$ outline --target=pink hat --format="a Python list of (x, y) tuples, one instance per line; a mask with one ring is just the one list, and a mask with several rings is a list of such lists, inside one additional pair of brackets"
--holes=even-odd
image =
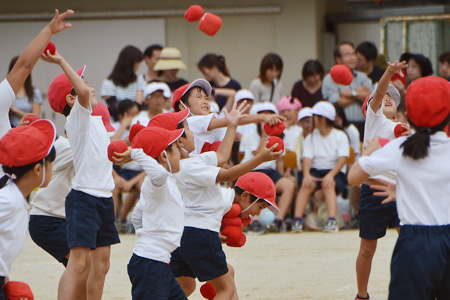
[(212, 88), (209, 82), (204, 79), (195, 79), (190, 85), (189, 83), (182, 86), (175, 90), (174, 93), (172, 101), (172, 107), (175, 111), (177, 105), (181, 100), (181, 99), (187, 91), (194, 87), (199, 87), (204, 90), (208, 98), (211, 94)]
[(275, 185), (268, 175), (260, 172), (250, 172), (238, 178), (235, 185), (255, 196), (259, 200), (263, 200), (270, 204), (269, 209), (276, 214), (280, 211), (275, 201), (276, 195), (276, 190)]
[(114, 132), (115, 130), (115, 128), (111, 125), (110, 120), (110, 116), (109, 112), (107, 108), (103, 103), (99, 102), (98, 103), (98, 104), (93, 110), (91, 115), (94, 116), (101, 116), (102, 118), (103, 123), (108, 133), (109, 132)]
[(276, 105), (277, 108), (279, 112), (283, 111), (284, 110), (294, 110), (303, 108), (301, 102), (297, 98), (290, 96), (285, 96), (281, 98)]
[(189, 108), (184, 110), (176, 113), (171, 112), (158, 114), (150, 120), (147, 126), (149, 127), (154, 126), (160, 127), (165, 129), (168, 130), (173, 130), (177, 129), (178, 125), (184, 121), (188, 116), (190, 112)]
[(159, 127), (146, 127), (137, 133), (132, 142), (132, 148), (141, 148), (149, 156), (156, 159), (165, 149), (173, 143), (180, 138), (184, 131), (184, 129), (179, 129), (170, 131)]
[(15, 281), (8, 281), (3, 287), (3, 291), (6, 298), (6, 299), (11, 300), (18, 300), (23, 299), (34, 300), (34, 296), (29, 285), (23, 282)]
[(31, 123), (30, 125), (17, 127), (10, 130), (0, 139), (0, 164), (10, 167), (18, 167), (27, 165), (44, 159), (50, 152), (56, 138), (56, 129), (54, 124), (48, 120), (38, 120)]
[[(49, 87), (48, 92), (48, 100), (51, 107), (55, 112), (63, 114), (63, 110), (67, 103), (66, 98), (67, 95), (71, 93), (72, 85), (65, 73), (63, 73), (56, 76), (53, 80)], [(86, 66), (84, 66), (76, 72), (83, 78)]]

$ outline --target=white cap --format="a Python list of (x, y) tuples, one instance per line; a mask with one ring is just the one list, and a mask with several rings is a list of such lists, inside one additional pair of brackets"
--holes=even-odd
[(250, 114), (256, 114), (263, 111), (271, 111), (275, 113), (276, 114), (278, 114), (278, 111), (275, 105), (276, 104), (274, 104), (270, 102), (259, 102), (255, 104), (251, 107)]
[(327, 101), (319, 101), (313, 106), (312, 111), (313, 114), (322, 116), (332, 121), (334, 121), (335, 120), (336, 112), (335, 108), (331, 102)]
[(311, 108), (309, 107), (305, 107), (301, 109), (298, 114), (298, 121), (299, 121), (304, 118), (307, 117), (312, 117), (313, 113)]
[(170, 98), (171, 96), (171, 92), (169, 87), (166, 83), (162, 82), (150, 82), (146, 87), (144, 91), (144, 99), (156, 91), (160, 90), (163, 91), (163, 94), (165, 98)]
[(254, 100), (254, 95), (249, 90), (245, 89), (240, 89), (240, 90), (236, 92), (234, 99), (235, 102), (239, 102), (240, 100), (247, 99)]

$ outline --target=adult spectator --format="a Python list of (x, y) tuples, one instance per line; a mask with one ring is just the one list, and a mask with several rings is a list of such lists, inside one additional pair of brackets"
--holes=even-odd
[(309, 60), (303, 65), (302, 72), (302, 80), (298, 81), (295, 83), (291, 92), (292, 97), (299, 99), (303, 107), (311, 107), (318, 101), (323, 99), (321, 87), (325, 73), (323, 66), (319, 60)]
[(422, 54), (418, 54), (406, 52), (401, 55), (400, 60), (401, 61), (405, 60), (407, 62), (408, 66), (406, 70), (407, 83), (405, 84), (400, 80), (396, 80), (392, 83), (398, 90), (403, 97), (406, 92), (407, 87), (415, 80), (423, 77), (433, 75), (433, 69), (431, 61), (427, 57)]
[(158, 80), (166, 83), (169, 87), (172, 93), (178, 88), (189, 82), (184, 79), (178, 77), (178, 73), (180, 69), (186, 70), (186, 66), (181, 59), (181, 54), (178, 48), (172, 47), (166, 47), (162, 49), (160, 58), (154, 67), (154, 71), (158, 71)]
[(378, 54), (377, 48), (373, 42), (366, 41), (361, 43), (357, 46), (356, 51), (357, 62), (356, 69), (364, 73), (371, 79), (373, 84), (377, 83), (383, 75), (385, 71), (384, 69), (376, 65), (375, 64)]
[(143, 75), (143, 79), (148, 83), (152, 81), (158, 77), (158, 72), (154, 70), (154, 67), (156, 63), (157, 63), (161, 56), (161, 52), (163, 48), (160, 44), (154, 44), (147, 47), (144, 52), (144, 61), (148, 68), (147, 73)]
[(450, 51), (442, 54), (440, 56), (438, 60), (439, 60), (439, 72), (440, 76), (446, 78), (449, 82), (450, 80)]
[(281, 58), (278, 54), (274, 53), (269, 53), (264, 56), (261, 62), (260, 67), (259, 76), (253, 80), (250, 84), (249, 89), (254, 96), (254, 102), (277, 102), (282, 96), (282, 85), (281, 81), (280, 81), (283, 69), (283, 62)]
[(335, 48), (334, 53), (335, 62), (338, 64), (344, 64), (349, 67), (353, 74), (353, 80), (349, 86), (340, 85), (334, 82), (329, 73), (325, 76), (322, 87), (322, 91), (323, 97), (333, 103), (336, 103), (343, 107), (348, 121), (356, 126), (360, 133), (360, 138), (363, 139), (364, 127), (364, 117), (361, 110), (362, 104), (371, 91), (372, 83), (367, 75), (359, 71), (355, 70), (357, 61), (354, 45), (350, 42), (344, 41), (338, 44)]

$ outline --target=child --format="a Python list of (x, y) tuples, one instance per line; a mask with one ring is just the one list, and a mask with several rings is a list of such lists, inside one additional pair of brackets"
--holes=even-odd
[[(0, 180), (0, 287), (5, 284), (5, 278), (9, 277), (12, 264), (23, 248), (25, 241), (27, 229), (29, 205), (26, 198), (36, 187), (46, 187), (52, 175), (52, 162), (55, 158), (54, 141), (56, 137), (56, 129), (53, 123), (47, 120), (38, 120), (27, 126), (23, 126), (12, 129), (0, 139), (0, 162), (3, 166), (4, 175)], [(0, 299), (6, 299), (1, 288), (0, 288)]]
[(299, 184), (301, 181), (301, 186), (296, 201), (292, 231), (295, 232), (302, 232), (304, 221), (303, 217), (310, 195), (318, 189), (322, 189), (326, 204), (328, 215), (328, 220), (323, 232), (338, 232), (339, 228), (336, 220), (337, 208), (337, 196), (345, 189), (347, 184), (345, 174), (341, 171), (347, 160), (349, 153), (349, 141), (347, 135), (341, 130), (336, 128), (334, 123), (336, 112), (333, 104), (327, 101), (319, 101), (312, 107), (314, 129), (312, 133), (306, 137), (303, 146), (303, 154), (302, 171), (299, 175)]
[(282, 97), (282, 85), (280, 79), (282, 74), (283, 68), (283, 62), (280, 56), (274, 53), (268, 53), (262, 60), (260, 65), (259, 76), (251, 82), (249, 89), (253, 94), (255, 98), (254, 101), (257, 102), (262, 102), (267, 101), (272, 102), (276, 101)]
[(70, 258), (66, 269), (61, 278), (58, 291), (58, 299), (73, 299), (75, 293), (86, 282), (78, 278), (86, 268), (87, 260), (90, 254), (92, 261), (91, 280), (87, 281), (87, 293), (89, 299), (101, 299), (105, 278), (109, 268), (110, 246), (120, 242), (115, 224), (114, 205), (111, 192), (114, 188), (114, 182), (112, 176), (112, 164), (108, 159), (106, 154), (110, 139), (101, 119), (102, 118), (91, 116), (92, 108), (98, 104), (94, 94), (94, 89), (90, 88), (83, 76), (84, 67), (78, 75), (56, 50), (55, 55), (43, 55), (43, 60), (60, 65), (73, 87), (73, 92), (61, 87), (62, 82), (56, 77), (49, 89), (49, 98), (58, 98), (53, 102), (59, 104), (51, 107), (68, 116), (65, 127), (70, 144), (73, 151), (73, 157), (76, 174), (72, 182), (72, 189), (66, 200), (66, 218)]
[[(385, 181), (395, 184), (395, 173), (391, 172), (387, 172), (368, 179), (362, 185), (359, 200), (359, 207), (358, 212), (361, 243), (356, 263), (356, 267), (358, 290), (356, 299), (368, 299), (369, 295), (367, 290), (372, 260), (376, 250), (377, 244), (377, 240), (385, 236), (387, 227), (399, 227), (399, 221), (395, 202), (383, 204), (384, 197), (378, 197), (374, 195), (375, 190), (369, 187), (372, 185), (385, 185)], [(396, 109), (400, 102), (400, 95), (396, 88), (389, 84), (391, 78), (393, 74), (398, 73), (407, 66), (405, 62), (388, 63), (388, 67), (380, 80), (376, 90), (369, 96), (367, 106), (365, 130), (364, 145), (367, 146), (368, 142), (377, 136), (392, 140), (396, 138), (394, 131), (397, 124), (393, 120), (396, 115)]]
[(171, 96), (171, 92), (169, 88), (166, 83), (162, 82), (152, 82), (145, 87), (144, 94), (144, 101), (148, 106), (148, 110), (143, 110), (133, 119), (132, 124), (136, 124), (138, 122), (144, 126), (146, 126), (152, 117), (164, 112), (164, 110), (166, 103)]
[(125, 99), (118, 104), (118, 109), (119, 121), (110, 124), (114, 127), (115, 131), (110, 137), (111, 141), (120, 140), (118, 139), (123, 139), (129, 136), (129, 131), (132, 124), (133, 119), (137, 116), (139, 112), (139, 108), (137, 103), (129, 99)]
[(280, 115), (286, 118), (285, 124), (286, 128), (284, 131), (284, 136), (283, 140), (285, 145), (285, 150), (293, 150), (295, 142), (298, 137), (301, 133), (301, 127), (300, 127), (297, 119), (299, 111), (301, 110), (302, 106), (299, 100), (291, 96), (285, 96), (280, 99), (276, 105)]
[(313, 128), (313, 123), (312, 119), (313, 115), (312, 110), (310, 107), (303, 107), (299, 112), (298, 117), (298, 121), (300, 125), (302, 130), (295, 143), (294, 148), (295, 154), (296, 152), (298, 166), (301, 168), (301, 161), (303, 149), (303, 144), (306, 137), (312, 132)]
[(449, 259), (450, 247), (450, 203), (447, 199), (450, 192), (448, 183), (450, 179), (449, 161), (450, 141), (443, 130), (450, 120), (450, 87), (448, 81), (442, 78), (429, 76), (415, 80), (408, 88), (406, 94), (406, 106), (409, 122), (416, 131), (414, 135), (393, 140), (388, 143), (381, 149), (377, 138), (369, 143), (359, 161), (355, 163), (349, 173), (349, 183), (353, 185), (361, 184), (371, 176), (389, 171), (396, 171), (396, 197), (399, 217), (402, 225), (391, 261), (391, 276), (388, 299), (448, 299), (450, 292), (450, 263)]

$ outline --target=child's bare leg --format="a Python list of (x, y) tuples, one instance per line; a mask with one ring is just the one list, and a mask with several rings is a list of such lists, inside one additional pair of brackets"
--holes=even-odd
[[(229, 271), (231, 274), (234, 282), (235, 269), (231, 266), (233, 265), (227, 264)], [(235, 292), (232, 298), (230, 299), (233, 300), (239, 300), (238, 293), (237, 294), (237, 289), (235, 289)]]
[(100, 300), (102, 297), (103, 290), (105, 278), (109, 270), (110, 264), (110, 252), (111, 246), (103, 246), (91, 251), (91, 271), (88, 278), (87, 289), (88, 300)]
[(127, 216), (136, 202), (136, 201), (138, 198), (138, 192), (136, 191), (132, 191), (128, 193), (128, 194), (124, 201), (124, 202), (121, 208), (120, 215), (120, 219), (123, 223), (124, 222), (127, 220)]
[(294, 195), (295, 191), (295, 185), (294, 181), (293, 181), (288, 178), (282, 178), (277, 181), (276, 186), (276, 190), (277, 194), (280, 194), (278, 205), (280, 211), (277, 215), (278, 218), (284, 219), (287, 213), (290, 208)]
[(310, 196), (316, 189), (315, 185), (313, 188), (309, 188), (303, 187), (300, 188), (296, 199), (294, 214), (295, 217), (303, 218), (304, 213)]
[(91, 268), (91, 262), (90, 255), (88, 255), (87, 258), (85, 271), (81, 274), (81, 276), (80, 280), (84, 282), (86, 284), (80, 285), (80, 288), (75, 291), (74, 297), (73, 299), (87, 300), (87, 282), (88, 278)]
[(335, 187), (335, 183), (331, 186), (326, 188), (322, 188), (324, 194), (326, 206), (327, 208), (328, 217), (336, 218), (337, 212), (337, 197)]
[(356, 269), (358, 292), (359, 297), (367, 297), (368, 282), (369, 280), (371, 269), (372, 264), (372, 260), (376, 250), (377, 244), (377, 240), (370, 240), (361, 238), (360, 248), (357, 259), (356, 264)]
[(120, 193), (121, 193), (119, 188), (115, 187), (113, 191), (112, 192), (113, 196), (114, 208), (114, 214), (117, 220), (118, 216), (117, 212), (118, 210), (120, 197)]
[(195, 291), (196, 285), (195, 279), (191, 277), (185, 276), (180, 276), (182, 277), (177, 277), (176, 279), (185, 293), (186, 297), (188, 297)]
[(82, 276), (88, 267), (87, 263), (90, 250), (89, 248), (77, 247), (73, 247), (70, 251), (70, 256), (67, 267), (61, 277), (58, 288), (58, 300), (73, 300), (77, 290), (86, 289), (86, 280)]
[(232, 299), (236, 292), (236, 289), (232, 273), (230, 270), (227, 273), (221, 276), (210, 281), (213, 285), (216, 291), (216, 295), (215, 300), (227, 300)]

